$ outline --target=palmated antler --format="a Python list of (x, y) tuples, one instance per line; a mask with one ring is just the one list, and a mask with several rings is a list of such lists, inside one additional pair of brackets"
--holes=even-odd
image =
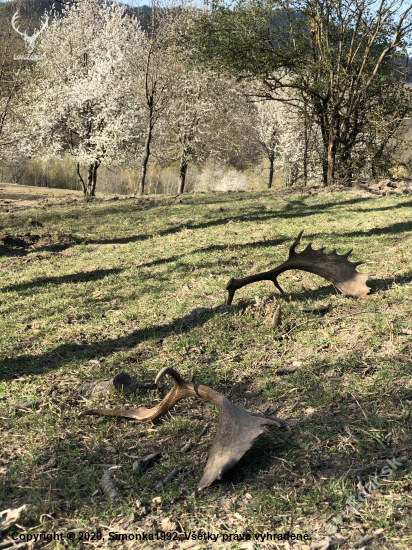
[(220, 414), (216, 437), (212, 446), (202, 479), (199, 484), (199, 490), (209, 486), (217, 479), (221, 479), (223, 474), (235, 465), (251, 447), (255, 439), (263, 432), (263, 425), (290, 428), (286, 421), (276, 418), (271, 418), (261, 414), (249, 412), (236, 406), (224, 396), (218, 392), (206, 386), (185, 382), (177, 372), (172, 367), (166, 367), (157, 375), (156, 384), (167, 373), (174, 379), (175, 384), (162, 401), (154, 407), (150, 409), (143, 407), (136, 409), (122, 410), (92, 409), (81, 412), (79, 416), (92, 415), (117, 416), (132, 418), (145, 422), (154, 420), (165, 414), (180, 400), (189, 397), (199, 397), (216, 405)]
[(352, 262), (348, 261), (348, 256), (351, 254), (352, 250), (342, 255), (337, 255), (336, 250), (327, 254), (323, 253), (325, 247), (318, 250), (312, 249), (311, 243), (300, 253), (295, 252), (295, 249), (300, 242), (303, 233), (303, 229), (299, 234), (289, 250), (289, 258), (281, 265), (271, 270), (239, 279), (231, 278), (226, 287), (228, 291), (228, 297), (227, 304), (231, 304), (236, 290), (251, 283), (264, 280), (271, 280), (283, 295), (284, 293), (277, 281), (277, 277), (282, 273), (291, 269), (297, 269), (313, 273), (320, 276), (329, 281), (344, 294), (359, 297), (365, 297), (371, 289), (365, 285), (369, 275), (364, 273), (360, 273), (356, 271), (356, 266), (365, 263), (364, 261)]

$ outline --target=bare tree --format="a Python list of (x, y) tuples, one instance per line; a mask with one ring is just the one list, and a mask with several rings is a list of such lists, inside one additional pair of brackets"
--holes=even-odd
[(175, 63), (174, 51), (171, 45), (171, 37), (180, 20), (181, 11), (172, 4), (160, 4), (155, 0), (151, 0), (150, 7), (140, 10), (139, 17), (145, 32), (142, 55), (130, 59), (132, 74), (135, 81), (134, 91), (143, 113), (143, 151), (141, 157), (140, 177), (135, 189), (136, 193), (144, 194), (147, 170), (155, 130), (171, 99), (174, 90), (173, 83), (175, 79), (175, 74), (173, 70)]

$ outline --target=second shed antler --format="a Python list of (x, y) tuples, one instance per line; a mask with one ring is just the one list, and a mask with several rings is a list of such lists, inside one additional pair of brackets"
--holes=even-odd
[(365, 261), (351, 262), (347, 259), (352, 250), (342, 255), (337, 255), (336, 250), (327, 254), (324, 253), (325, 247), (315, 251), (310, 244), (299, 254), (295, 250), (301, 239), (303, 233), (303, 229), (294, 241), (289, 250), (289, 258), (279, 266), (271, 270), (239, 279), (231, 278), (226, 287), (228, 294), (227, 304), (231, 304), (236, 290), (254, 282), (265, 280), (271, 280), (283, 295), (284, 293), (282, 289), (277, 281), (277, 277), (282, 273), (291, 269), (296, 269), (306, 271), (320, 276), (329, 281), (344, 294), (359, 297), (365, 297), (371, 289), (365, 285), (369, 275), (365, 273), (360, 273), (356, 271), (356, 267)]
[(199, 490), (209, 486), (217, 479), (221, 479), (223, 474), (235, 465), (251, 447), (254, 441), (263, 431), (262, 425), (266, 425), (290, 429), (288, 423), (281, 419), (267, 416), (263, 414), (249, 412), (236, 406), (224, 396), (218, 392), (206, 386), (185, 382), (176, 370), (170, 367), (166, 367), (158, 374), (155, 382), (158, 383), (165, 374), (169, 374), (175, 381), (175, 385), (159, 404), (149, 409), (143, 407), (125, 410), (117, 409), (92, 409), (81, 412), (79, 417), (86, 415), (118, 416), (132, 418), (144, 422), (154, 420), (165, 414), (180, 400), (189, 397), (199, 397), (216, 405), (219, 410), (219, 421), (216, 436), (209, 455), (199, 486)]

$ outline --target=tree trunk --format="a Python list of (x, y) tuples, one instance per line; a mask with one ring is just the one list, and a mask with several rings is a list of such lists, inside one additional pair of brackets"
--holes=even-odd
[(180, 162), (179, 173), (179, 187), (178, 192), (179, 194), (183, 194), (185, 186), (186, 177), (188, 164), (187, 165), (186, 154), (185, 150), (182, 154)]
[(87, 186), (84, 181), (81, 175), (80, 170), (80, 165), (78, 162), (76, 165), (76, 169), (79, 183), (82, 185), (83, 192), (86, 197), (87, 195)]
[(339, 112), (335, 109), (338, 109), (334, 105), (330, 118), (330, 123), (328, 135), (328, 147), (327, 162), (328, 166), (327, 177), (327, 186), (332, 186), (335, 182), (336, 156), (339, 141), (339, 131), (340, 123)]
[(270, 156), (269, 159), (270, 165), (269, 180), (268, 185), (268, 189), (272, 189), (274, 170), (274, 158)]
[(91, 196), (95, 196), (95, 192), (97, 180), (97, 170), (100, 165), (100, 161), (96, 161), (88, 166), (88, 171), (87, 184), (83, 179), (80, 172), (80, 166), (78, 162), (76, 168), (79, 181), (82, 185), (84, 196), (88, 197)]
[(145, 143), (144, 152), (143, 151), (141, 170), (140, 175), (139, 190), (139, 194), (143, 196), (145, 189), (145, 182), (147, 170), (148, 161), (150, 156), (150, 148), (152, 137), (154, 120), (153, 119), (153, 110), (152, 106), (149, 106), (149, 121)]
[(96, 161), (93, 165), (92, 176), (92, 182), (90, 196), (95, 196), (95, 192), (97, 180), (97, 170), (100, 164), (101, 163)]
[(336, 157), (337, 145), (338, 141), (335, 136), (331, 135), (329, 141), (328, 147), (327, 166), (327, 178), (326, 185), (329, 186), (333, 185), (335, 182), (335, 177)]
[(305, 103), (304, 122), (304, 141), (303, 162), (303, 175), (304, 185), (306, 188), (308, 179), (307, 171), (308, 149), (308, 125), (306, 109), (306, 105)]

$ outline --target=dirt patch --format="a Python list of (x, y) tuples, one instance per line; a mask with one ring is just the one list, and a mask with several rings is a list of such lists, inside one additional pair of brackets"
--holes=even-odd
[(4, 234), (0, 235), (0, 246), (17, 247), (27, 247), (32, 245), (40, 239), (40, 235), (34, 235), (30, 233), (25, 233), (18, 235), (12, 236), (8, 234)]
[(70, 233), (59, 230), (44, 236), (37, 242), (37, 248), (52, 247), (65, 247), (72, 244), (78, 244), (82, 243), (87, 242), (88, 238), (81, 238)]
[(397, 181), (388, 179), (384, 179), (377, 182), (353, 182), (352, 187), (356, 189), (362, 190), (370, 193), (382, 196), (393, 195), (407, 195), (412, 193), (412, 182), (407, 180), (401, 181)]
[(11, 200), (13, 201), (18, 200), (37, 200), (40, 198), (36, 195), (30, 194), (26, 194), (22, 193), (17, 195), (17, 194), (4, 193), (0, 191), (0, 198), (1, 202), (3, 202)]
[(16, 235), (4, 234), (0, 234), (0, 250), (2, 249), (11, 252), (19, 253), (26, 249), (51, 248), (66, 247), (75, 244), (79, 244), (87, 241), (87, 238), (83, 239), (70, 233), (58, 230), (50, 234), (43, 236), (37, 235), (39, 234), (25, 233)]

